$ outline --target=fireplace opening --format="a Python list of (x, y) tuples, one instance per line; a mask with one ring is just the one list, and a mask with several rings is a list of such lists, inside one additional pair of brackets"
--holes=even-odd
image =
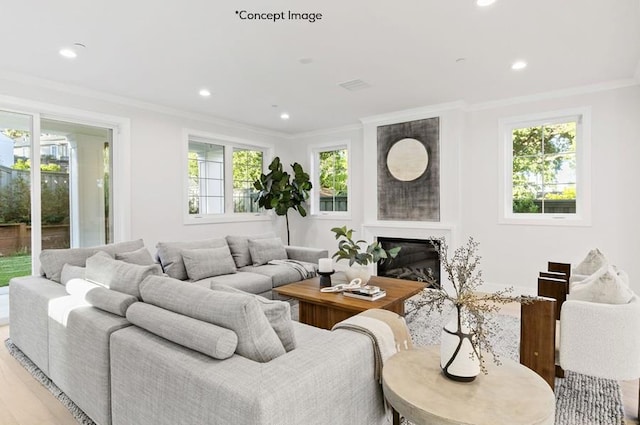
[(378, 261), (377, 270), (378, 276), (390, 277), (416, 281), (427, 282), (433, 280), (433, 284), (429, 287), (441, 288), (441, 284), (439, 251), (433, 244), (439, 247), (440, 241), (436, 240), (433, 241), (429, 240), (398, 238), (379, 237), (376, 239), (381, 245), (383, 249), (388, 250), (395, 247), (402, 247), (397, 257), (382, 264)]

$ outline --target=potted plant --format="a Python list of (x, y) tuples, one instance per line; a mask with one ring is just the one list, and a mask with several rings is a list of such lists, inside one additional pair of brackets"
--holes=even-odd
[(365, 284), (369, 280), (371, 275), (369, 270), (368, 265), (380, 261), (384, 262), (396, 257), (402, 247), (397, 247), (387, 250), (383, 249), (379, 242), (374, 242), (367, 245), (363, 248), (360, 244), (366, 244), (366, 240), (361, 240), (353, 241), (353, 236), (354, 230), (343, 227), (332, 228), (331, 231), (335, 233), (335, 237), (338, 241), (338, 250), (331, 256), (339, 261), (348, 259), (350, 268), (345, 272), (349, 281), (359, 277)]
[(438, 250), (442, 268), (453, 288), (452, 293), (443, 284), (439, 289), (427, 288), (413, 301), (416, 308), (427, 308), (442, 313), (444, 306), (448, 304), (455, 307), (454, 314), (442, 330), (441, 351), (441, 367), (445, 375), (451, 379), (468, 382), (473, 380), (480, 372), (487, 373), (485, 362), (485, 354), (491, 354), (495, 363), (500, 364), (498, 355), (494, 351), (489, 339), (490, 335), (495, 335), (500, 329), (494, 318), (501, 305), (512, 302), (527, 303), (529, 298), (509, 295), (514, 289), (509, 288), (489, 294), (476, 292), (483, 282), (481, 269), (479, 271), (480, 257), (477, 252), (479, 243), (470, 237), (467, 244), (456, 249), (450, 258), (448, 254), (448, 247), (444, 239), (430, 238), (435, 241), (432, 245)]
[(259, 206), (268, 210), (273, 209), (277, 215), (286, 217), (287, 242), (290, 246), (290, 235), (288, 215), (289, 209), (293, 209), (299, 212), (302, 217), (306, 217), (307, 213), (303, 205), (309, 197), (309, 192), (312, 187), (309, 176), (298, 162), (291, 165), (294, 175), (292, 181), (290, 174), (283, 170), (279, 157), (275, 157), (268, 168), (271, 171), (267, 174), (261, 173), (261, 175), (254, 183), (254, 188), (259, 191), (256, 200)]

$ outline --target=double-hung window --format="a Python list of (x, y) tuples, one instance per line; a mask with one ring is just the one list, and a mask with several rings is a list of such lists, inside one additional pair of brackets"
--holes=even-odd
[(349, 152), (348, 143), (334, 145), (317, 147), (312, 150), (313, 189), (312, 212), (316, 215), (326, 215), (347, 214), (349, 211)]
[(501, 214), (501, 222), (506, 223), (531, 224), (567, 224), (588, 225), (590, 216), (589, 205), (590, 194), (589, 179), (589, 115), (587, 109), (577, 111), (566, 111), (529, 117), (510, 119), (501, 121), (502, 140), (502, 154), (504, 169)]
[(269, 146), (253, 146), (243, 141), (234, 140), (223, 136), (205, 135), (194, 132), (187, 132), (187, 174), (186, 203), (187, 215), (186, 222), (191, 223), (210, 220), (215, 221), (232, 218), (245, 220), (252, 212), (254, 216), (260, 212), (255, 201), (257, 194), (253, 184), (263, 171), (264, 160), (272, 152)]

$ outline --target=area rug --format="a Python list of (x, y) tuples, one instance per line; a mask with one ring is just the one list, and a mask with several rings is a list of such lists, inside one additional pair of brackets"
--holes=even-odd
[[(555, 386), (556, 404), (556, 425), (624, 425), (624, 413), (620, 386), (616, 381), (603, 379), (567, 372), (565, 379), (556, 378)], [(413, 310), (408, 302), (406, 319), (415, 344), (419, 346), (439, 344), (441, 330), (449, 313), (440, 314), (436, 312), (429, 313), (424, 310)], [(5, 343), (10, 354), (66, 407), (81, 425), (96, 425), (93, 421), (79, 408), (25, 355), (8, 338)], [(518, 318), (499, 314), (495, 319), (501, 328), (500, 337), (492, 341), (496, 353), (500, 356), (518, 361), (520, 324)], [(297, 304), (292, 306), (292, 316), (297, 319)], [(403, 420), (403, 424), (411, 424)]]
[[(592, 377), (567, 371), (564, 379), (556, 378), (555, 383), (556, 409), (555, 425), (624, 425), (624, 410), (620, 386), (617, 381)], [(427, 312), (426, 309), (418, 310), (412, 309), (411, 301), (408, 301), (406, 319), (415, 344), (419, 346), (439, 344), (441, 331), (450, 313)], [(515, 317), (503, 315), (495, 315), (495, 321), (500, 327), (499, 337), (492, 339), (492, 345), (497, 354), (501, 357), (519, 361), (520, 319)]]

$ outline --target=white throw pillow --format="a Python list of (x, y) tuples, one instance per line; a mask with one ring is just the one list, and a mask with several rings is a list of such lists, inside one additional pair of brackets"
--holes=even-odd
[(588, 278), (572, 286), (570, 292), (567, 297), (568, 300), (575, 300), (611, 304), (626, 304), (632, 299), (633, 293), (620, 275), (616, 271), (614, 267), (603, 268)]
[(596, 248), (590, 251), (582, 262), (577, 265), (572, 271), (571, 275), (591, 275), (593, 274), (604, 266), (608, 264), (607, 260), (600, 250)]

